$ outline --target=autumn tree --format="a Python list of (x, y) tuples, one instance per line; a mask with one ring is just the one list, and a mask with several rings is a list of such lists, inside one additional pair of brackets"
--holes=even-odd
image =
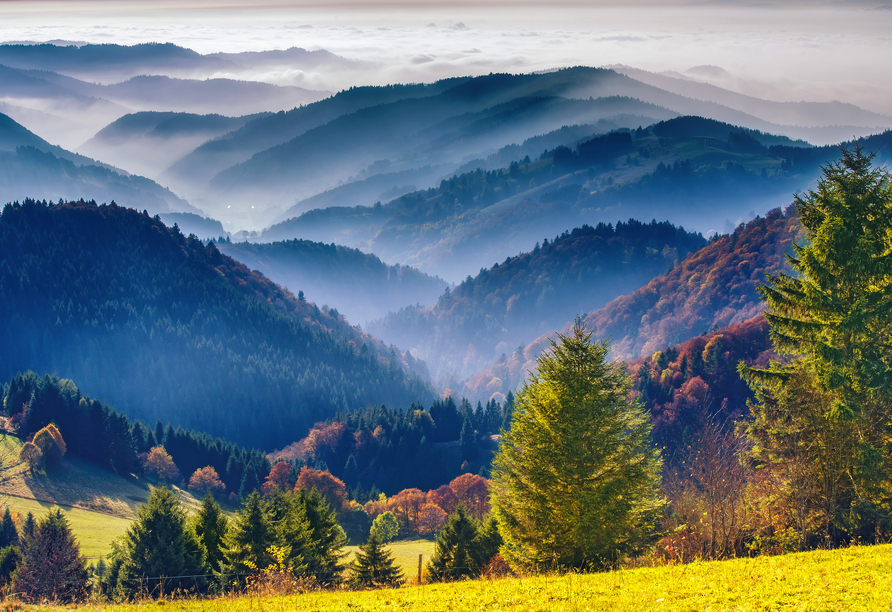
[(371, 534), (366, 544), (359, 547), (354, 560), (350, 565), (351, 575), (350, 582), (351, 586), (362, 588), (397, 587), (404, 581), (403, 573), (395, 564), (392, 554), (387, 551), (375, 534)]
[(71, 531), (67, 520), (59, 509), (52, 509), (36, 524), (33, 534), (25, 537), (21, 545), (21, 560), (18, 568), (13, 577), (13, 589), (25, 602), (36, 603), (47, 601), (71, 602), (83, 599), (86, 595), (86, 583), (88, 577), (85, 560), (80, 553), (78, 543)]
[(441, 528), (445, 522), (447, 517), (447, 513), (437, 505), (426, 503), (421, 507), (418, 517), (418, 532), (423, 535), (427, 535), (437, 533)]
[(315, 489), (324, 497), (326, 501), (335, 511), (339, 510), (346, 500), (346, 487), (342, 480), (335, 477), (326, 470), (318, 470), (304, 466), (300, 471), (294, 489), (296, 493), (302, 490), (308, 491)]
[(276, 489), (284, 491), (291, 491), (295, 483), (294, 478), (294, 471), (291, 465), (284, 461), (279, 461), (273, 466), (262, 487), (262, 491), (263, 495), (268, 496)]
[(489, 499), (489, 482), (484, 478), (478, 475), (472, 474), (463, 474), (450, 482), (449, 487), (455, 494), (457, 502), (463, 504), (468, 511), (479, 521), (488, 513), (490, 508)]
[(148, 453), (143, 464), (143, 470), (147, 475), (158, 479), (163, 482), (175, 482), (180, 480), (181, 476), (179, 471), (172, 458), (162, 446), (155, 446)]
[(212, 494), (225, 492), (225, 486), (221, 481), (215, 469), (211, 465), (206, 467), (197, 469), (192, 475), (189, 480), (188, 489), (194, 493), (199, 494)]
[(43, 468), (45, 458), (43, 453), (38, 446), (31, 442), (25, 442), (21, 448), (19, 457), (21, 461), (27, 464), (32, 473), (40, 470)]
[(61, 463), (62, 458), (66, 451), (66, 445), (58, 429), (53, 424), (49, 424), (41, 429), (34, 435), (33, 444), (40, 449), (47, 467), (51, 469), (57, 468)]
[(406, 534), (418, 533), (418, 518), (421, 507), (426, 503), (426, 495), (420, 489), (414, 488), (412, 489), (405, 489), (388, 499), (388, 506), (397, 518), (400, 524), (400, 531)]
[(492, 503), (505, 543), (501, 553), (513, 568), (526, 569), (540, 567), (595, 568), (605, 566), (633, 552), (651, 535), (656, 515), (662, 505), (659, 495), (660, 456), (650, 440), (651, 424), (638, 402), (629, 399), (630, 381), (623, 368), (607, 361), (608, 342), (594, 342), (579, 318), (568, 336), (559, 333), (549, 349), (538, 358), (536, 370), (517, 397), (510, 429), (503, 434), (493, 465)]

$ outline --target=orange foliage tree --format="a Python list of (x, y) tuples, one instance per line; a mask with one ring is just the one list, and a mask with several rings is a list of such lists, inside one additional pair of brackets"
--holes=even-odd
[(450, 482), (449, 486), (454, 492), (459, 503), (463, 503), (466, 508), (477, 520), (481, 520), (489, 511), (490, 507), (489, 500), (489, 481), (482, 477), (474, 474), (463, 474)]
[(146, 457), (143, 464), (143, 470), (145, 474), (156, 478), (162, 481), (175, 482), (180, 480), (181, 476), (179, 471), (172, 459), (163, 446), (157, 446), (152, 448)]
[(444, 511), (447, 515), (452, 513), (455, 509), (458, 503), (458, 499), (455, 493), (449, 485), (442, 485), (436, 489), (430, 490), (427, 494), (427, 502), (438, 507)]
[(445, 523), (448, 515), (441, 507), (426, 502), (421, 508), (418, 515), (417, 527), (420, 534), (425, 535), (436, 533), (440, 530)]
[(306, 489), (308, 491), (314, 488), (318, 490), (330, 505), (333, 510), (339, 511), (346, 501), (347, 497), (345, 484), (326, 470), (322, 471), (307, 467), (304, 467), (300, 470), (294, 490)]
[(225, 492), (225, 488), (216, 471), (211, 465), (206, 467), (197, 469), (192, 475), (189, 480), (188, 489), (197, 494), (206, 494), (209, 492), (213, 494)]
[(426, 503), (426, 495), (420, 490), (416, 488), (406, 489), (388, 499), (388, 507), (398, 519), (400, 526), (400, 531), (405, 534), (416, 533), (419, 531), (417, 526), (419, 513), (421, 508)]
[(274, 465), (262, 486), (262, 492), (265, 496), (269, 496), (276, 489), (287, 491), (291, 490), (294, 484), (293, 473), (293, 468), (288, 462), (280, 461)]

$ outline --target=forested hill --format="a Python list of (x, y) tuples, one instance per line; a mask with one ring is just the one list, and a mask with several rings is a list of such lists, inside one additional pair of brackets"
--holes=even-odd
[[(792, 242), (803, 240), (804, 232), (793, 206), (784, 211), (776, 209), (737, 228), (732, 234), (717, 236), (705, 247), (690, 255), (670, 270), (632, 293), (615, 299), (605, 306), (586, 315), (584, 320), (594, 338), (611, 338), (611, 357), (630, 360), (662, 350), (712, 330), (746, 321), (759, 314), (764, 308), (755, 287), (767, 274), (781, 269), (788, 270), (785, 254), (791, 251)], [(553, 334), (545, 334), (526, 346), (521, 346), (489, 368), (479, 371), (469, 379), (461, 393), (471, 398), (485, 401), (496, 392), (503, 394), (519, 387)]]
[(631, 219), (628, 223), (586, 225), (555, 237), (551, 242), (546, 238), (531, 251), (506, 260), (467, 279), (452, 291), (447, 290), (435, 305), (427, 308), (407, 307), (368, 326), (373, 333), (405, 349), (417, 350), (440, 382), (447, 383), (451, 376), (465, 377), (492, 362), (505, 353), (545, 332), (561, 327), (575, 316), (601, 306), (618, 296), (635, 290), (707, 243), (701, 234), (688, 232), (667, 222), (643, 223)]
[(81, 202), (52, 205), (30, 202), (5, 206), (0, 221), (0, 291), (0, 321), (4, 321), (4, 339), (0, 353), (0, 380), (25, 370), (52, 372), (76, 380), (84, 391), (107, 399), (128, 416), (153, 422), (159, 419), (259, 448), (279, 447), (305, 434), (311, 424), (341, 411), (384, 402), (400, 406), (433, 398), (429, 384), (406, 371), (403, 356), (281, 288), (199, 240), (163, 225), (160, 220), (130, 209)]
[(309, 301), (334, 306), (352, 322), (364, 324), (402, 306), (434, 303), (447, 286), (447, 282), (406, 266), (384, 264), (378, 257), (352, 248), (304, 240), (290, 240), (266, 244), (218, 242), (217, 246), (223, 252), (295, 292), (303, 291)]

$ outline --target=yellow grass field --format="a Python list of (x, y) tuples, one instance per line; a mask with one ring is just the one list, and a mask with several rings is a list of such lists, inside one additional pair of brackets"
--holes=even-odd
[[(501, 611), (564, 612), (588, 611), (633, 612), (648, 610), (674, 612), (848, 611), (859, 612), (892, 610), (892, 545), (882, 545), (757, 558), (627, 570), (585, 575), (542, 576), (407, 587), (402, 589), (358, 592), (316, 592), (285, 597), (236, 597), (220, 599), (165, 601), (163, 609), (186, 612), (313, 611), (321, 612), (360, 611), (467, 612), (483, 610)], [(159, 602), (130, 605), (86, 605), (79, 609), (139, 612), (158, 608)]]

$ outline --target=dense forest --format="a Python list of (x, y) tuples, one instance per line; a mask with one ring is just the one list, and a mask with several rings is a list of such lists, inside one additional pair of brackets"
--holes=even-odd
[(165, 448), (186, 480), (199, 468), (214, 467), (225, 487), (225, 495), (234, 494), (241, 498), (260, 486), (270, 470), (269, 462), (263, 452), (241, 448), (231, 442), (196, 431), (188, 431), (180, 427), (164, 426), (159, 420), (153, 427), (130, 419), (107, 404), (84, 395), (72, 381), (48, 375), (41, 377), (32, 372), (15, 375), (2, 389), (2, 407), (7, 418), (6, 429), (25, 439), (30, 439), (38, 431), (50, 424), (55, 425), (62, 436), (68, 452), (125, 476), (142, 471), (140, 457), (159, 445)]
[(407, 488), (435, 488), (465, 473), (487, 472), (494, 447), (491, 437), (509, 425), (513, 407), (513, 395), (509, 394), (504, 402), (490, 401), (485, 405), (478, 403), (475, 408), (465, 398), (458, 403), (451, 397), (436, 400), (426, 409), (421, 405), (412, 404), (407, 410), (384, 406), (373, 406), (353, 412), (339, 414), (325, 422), (316, 424), (307, 436), (268, 456), (271, 461), (285, 460), (298, 467), (304, 465), (330, 472), (344, 482), (353, 499), (364, 502), (375, 497), (371, 491), (381, 491), (390, 495)]
[(270, 448), (287, 444), (315, 422), (344, 411), (383, 401), (398, 406), (432, 399), (433, 389), (409, 370), (417, 366), (411, 356), (386, 347), (349, 325), (333, 310), (325, 313), (220, 253), (215, 246), (184, 235), (148, 215), (116, 206), (79, 202), (52, 204), (29, 201), (5, 206), (0, 221), (0, 284), (5, 298), (0, 305), (0, 319), (5, 323), (0, 375), (8, 378), (23, 370), (51, 372), (76, 381), (88, 393), (103, 397), (129, 416), (151, 422), (159, 419), (245, 444)]
[(585, 225), (563, 233), (550, 241), (547, 237), (531, 251), (496, 264), (441, 295), (437, 303), (427, 308), (407, 307), (369, 325), (372, 333), (403, 348), (417, 350), (440, 383), (450, 384), (450, 378), (467, 376), (523, 343), (553, 329), (561, 327), (575, 316), (599, 307), (616, 297), (635, 290), (707, 243), (700, 234), (690, 233), (667, 222), (644, 223), (631, 220), (614, 225), (601, 223), (594, 227)]
[[(784, 211), (776, 209), (739, 227), (731, 234), (715, 236), (705, 247), (689, 255), (670, 270), (629, 294), (619, 297), (585, 316), (585, 321), (596, 337), (612, 339), (611, 353), (614, 358), (628, 360), (653, 353), (717, 328), (746, 321), (764, 309), (756, 287), (768, 273), (787, 268), (786, 254), (790, 252), (793, 243), (801, 241), (804, 233), (793, 206)], [(501, 357), (489, 368), (477, 372), (465, 384), (461, 393), (473, 399), (486, 401), (496, 393), (503, 394), (521, 384), (541, 351), (547, 347), (550, 334), (545, 334), (526, 345), (522, 345)]]
[(407, 266), (385, 264), (377, 257), (352, 248), (303, 240), (293, 240), (270, 243), (235, 243), (228, 241), (217, 241), (217, 249), (253, 269), (257, 270), (280, 285), (296, 291), (303, 290), (307, 299), (320, 304), (338, 306), (338, 311), (353, 323), (364, 324), (402, 306), (434, 303), (447, 285), (443, 280), (427, 275)]

